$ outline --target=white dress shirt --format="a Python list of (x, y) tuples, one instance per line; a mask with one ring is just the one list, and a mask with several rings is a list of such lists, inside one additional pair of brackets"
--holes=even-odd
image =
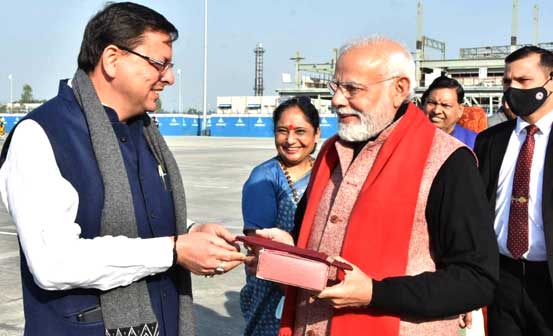
[(24, 120), (17, 128), (13, 135), (6, 161), (0, 170), (0, 191), (3, 202), (15, 222), (20, 243), (30, 270), (38, 287), (49, 290), (64, 290), (74, 288), (94, 288), (105, 290), (121, 286), (125, 286), (146, 276), (166, 271), (172, 264), (173, 239), (166, 237), (148, 239), (106, 236), (89, 239), (80, 238), (81, 228), (75, 221), (79, 202), (78, 194), (71, 184), (63, 178), (57, 165), (49, 139), (40, 125), (32, 120)]
[[(553, 120), (553, 112), (549, 112), (535, 124), (540, 130), (534, 135), (535, 145), (530, 174), (529, 197), (528, 203), (529, 247), (528, 251), (523, 254), (522, 258), (533, 261), (546, 261), (547, 257), (543, 227), (542, 202), (543, 172), (547, 146)], [(499, 173), (497, 194), (496, 198), (494, 226), (500, 253), (507, 256), (511, 256), (507, 247), (508, 227), (510, 207), (512, 193), (514, 174), (519, 152), (526, 137), (525, 127), (530, 125), (519, 117), (516, 122), (516, 126), (511, 135)]]

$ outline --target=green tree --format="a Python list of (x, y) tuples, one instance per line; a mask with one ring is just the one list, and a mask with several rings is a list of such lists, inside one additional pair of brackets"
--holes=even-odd
[(189, 108), (186, 113), (187, 114), (197, 115), (201, 114), (200, 111), (199, 111), (195, 108)]
[(162, 103), (161, 98), (158, 98), (157, 102), (156, 100), (156, 108), (155, 112), (158, 113), (164, 113), (164, 111), (162, 107)]
[(30, 103), (34, 102), (33, 94), (32, 91), (32, 87), (28, 84), (24, 84), (23, 87), (23, 89), (20, 100), (20, 103)]

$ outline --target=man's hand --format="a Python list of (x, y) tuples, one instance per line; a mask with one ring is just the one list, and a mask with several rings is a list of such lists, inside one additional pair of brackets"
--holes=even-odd
[[(292, 236), (287, 232), (283, 230), (276, 228), (270, 228), (268, 229), (249, 230), (245, 233), (248, 235), (251, 235), (263, 237), (269, 239), (289, 245), (295, 245)], [(257, 267), (259, 247), (246, 245), (248, 252), (247, 258), (245, 262), (247, 274), (251, 275), (255, 275)]]
[(459, 315), (458, 322), (460, 328), (466, 328), (470, 329), (472, 326), (472, 312), (467, 312), (469, 313), (461, 314)]
[(287, 232), (283, 230), (276, 228), (270, 228), (268, 229), (261, 229), (255, 230), (255, 235), (270, 239), (271, 240), (275, 241), (289, 245), (295, 245), (292, 236)]
[[(223, 239), (229, 243), (235, 243), (235, 236), (233, 235), (225, 228), (222, 225), (214, 223), (206, 223), (204, 224), (194, 224), (190, 229), (189, 233), (198, 232), (202, 232), (211, 234), (219, 237)], [(238, 250), (239, 252), (239, 248), (237, 245)]]
[(246, 258), (247, 259), (243, 262), (246, 266), (246, 273), (249, 275), (254, 275), (256, 274), (258, 259), (258, 252), (259, 248), (254, 246), (246, 246), (247, 250), (248, 250)]
[(236, 243), (236, 236), (232, 234), (224, 227), (220, 224), (216, 223), (206, 223), (202, 224), (194, 224), (187, 233), (198, 232), (202, 232), (214, 235), (223, 239), (230, 244), (232, 244), (236, 249), (236, 251), (240, 252), (240, 247), (238, 243)]
[(177, 256), (177, 263), (183, 267), (188, 269), (195, 274), (204, 275), (211, 275), (219, 273), (216, 269), (222, 266), (225, 272), (229, 271), (243, 262), (247, 257), (239, 252), (239, 248), (232, 244), (236, 237), (223, 227), (217, 224), (198, 224), (193, 226), (188, 234), (179, 236), (176, 244)]
[(331, 306), (335, 308), (362, 307), (369, 305), (372, 299), (372, 279), (368, 276), (356, 266), (337, 256), (336, 260), (342, 261), (347, 263), (354, 267), (352, 271), (345, 270), (345, 279), (336, 285), (327, 288), (320, 292), (317, 298), (327, 300)]

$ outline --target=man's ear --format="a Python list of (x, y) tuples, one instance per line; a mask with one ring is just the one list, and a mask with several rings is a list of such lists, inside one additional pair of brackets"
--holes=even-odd
[(114, 78), (116, 73), (118, 62), (121, 56), (121, 50), (114, 45), (108, 45), (104, 50), (101, 56), (100, 61), (101, 66), (104, 73), (111, 78)]
[[(546, 86), (552, 87), (553, 85), (553, 71), (549, 73), (548, 82), (547, 81)], [(549, 91), (548, 94), (549, 96), (553, 91), (553, 90), (548, 90)], [(545, 89), (547, 90), (547, 88)]]
[(398, 108), (402, 105), (405, 100), (409, 96), (411, 85), (410, 80), (406, 77), (401, 77), (392, 84), (392, 101), (394, 108)]

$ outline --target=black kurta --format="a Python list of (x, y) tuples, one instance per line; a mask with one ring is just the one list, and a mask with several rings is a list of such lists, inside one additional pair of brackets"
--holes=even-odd
[[(379, 281), (373, 280), (373, 295), (371, 306), (380, 309), (392, 315), (405, 315), (423, 318), (433, 318), (444, 317), (472, 310), (490, 303), (492, 299), (499, 272), (498, 259), (498, 250), (484, 187), (475, 163), (475, 156), (467, 148), (459, 148), (446, 160), (434, 179), (429, 193), (425, 215), (428, 225), (431, 253), (437, 269), (435, 272), (425, 272), (415, 276), (390, 277)], [(298, 205), (296, 216), (296, 226), (295, 233), (297, 238), (306, 206), (306, 193)]]

